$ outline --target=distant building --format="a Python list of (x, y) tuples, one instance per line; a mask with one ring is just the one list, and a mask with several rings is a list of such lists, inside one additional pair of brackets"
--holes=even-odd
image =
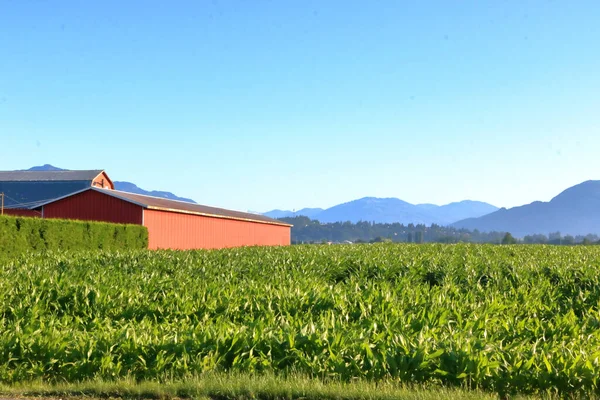
[(129, 193), (115, 190), (112, 182), (103, 170), (96, 171), (30, 171), (0, 172), (0, 193), (6, 193), (6, 203), (5, 214), (49, 218), (57, 218), (145, 225), (149, 231), (149, 249), (180, 249), (219, 248), (245, 246), (289, 245), (291, 241), (291, 225), (265, 216), (229, 210), (180, 201)]
[(113, 183), (103, 170), (87, 170), (83, 171), (0, 171), (0, 193), (4, 193), (4, 213), (9, 215), (32, 216), (40, 216), (36, 209), (40, 204), (86, 188), (94, 187), (110, 189), (114, 189)]

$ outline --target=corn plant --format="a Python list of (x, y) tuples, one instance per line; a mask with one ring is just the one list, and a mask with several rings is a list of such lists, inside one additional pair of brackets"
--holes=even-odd
[(477, 388), (500, 393), (599, 393), (600, 359), (600, 247), (582, 247), (461, 245), (297, 246), (277, 248), (246, 248), (212, 251), (148, 251), (23, 254), (0, 262), (0, 380), (8, 383), (41, 379), (49, 381), (72, 381), (132, 377), (140, 380), (189, 377), (208, 372), (292, 373), (333, 380), (389, 380), (404, 383), (440, 383), (445, 385)]

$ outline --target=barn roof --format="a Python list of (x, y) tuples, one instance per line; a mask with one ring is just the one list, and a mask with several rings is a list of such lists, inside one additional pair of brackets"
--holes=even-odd
[(102, 170), (67, 170), (63, 171), (0, 171), (0, 182), (15, 182), (17, 181), (22, 182), (26, 181), (30, 182), (61, 181), (91, 181), (104, 171)]
[[(75, 193), (61, 197), (65, 198), (87, 190), (93, 190), (140, 206), (147, 209), (174, 212), (188, 214), (254, 222), (291, 227), (292, 225), (283, 222), (263, 215), (237, 211), (203, 205), (181, 201), (137, 194), (115, 190), (90, 187)], [(39, 205), (39, 206), (55, 202), (61, 199), (55, 199)]]
[(92, 188), (92, 189), (139, 205), (148, 209), (176, 212), (231, 219), (242, 220), (272, 224), (287, 226), (292, 226), (283, 222), (262, 215), (225, 209), (181, 201), (149, 196), (130, 193), (121, 191)]
[(0, 171), (0, 192), (5, 194), (4, 204), (5, 208), (10, 208), (33, 209), (48, 201), (59, 198), (74, 192), (90, 187), (93, 181), (104, 170), (87, 170), (83, 171)]

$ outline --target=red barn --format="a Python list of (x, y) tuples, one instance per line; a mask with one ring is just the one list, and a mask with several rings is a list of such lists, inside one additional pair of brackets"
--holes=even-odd
[(0, 194), (2, 198), (2, 213), (15, 216), (39, 217), (40, 213), (36, 209), (40, 204), (87, 188), (94, 187), (114, 189), (113, 183), (103, 170), (95, 170), (73, 171), (57, 169), (59, 170), (52, 170), (0, 171)]
[(47, 202), (35, 208), (43, 218), (60, 218), (146, 225), (149, 233), (149, 249), (177, 249), (218, 248), (258, 245), (262, 246), (279, 245), (289, 245), (291, 241), (291, 225), (260, 215), (223, 209), (185, 202), (93, 187), (88, 188)]

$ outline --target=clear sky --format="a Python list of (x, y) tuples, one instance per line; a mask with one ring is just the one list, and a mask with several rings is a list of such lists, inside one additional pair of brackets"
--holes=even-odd
[(276, 208), (326, 207), (365, 196), (396, 197), (414, 203), (446, 203), (469, 198), (507, 207), (549, 199), (571, 185), (600, 177), (600, 7), (599, 1), (291, 1), (54, 1), (0, 0), (0, 170), (22, 169), (47, 163), (70, 169), (105, 169), (114, 180), (129, 180), (146, 189), (167, 190), (205, 204), (244, 210), (265, 211)]

